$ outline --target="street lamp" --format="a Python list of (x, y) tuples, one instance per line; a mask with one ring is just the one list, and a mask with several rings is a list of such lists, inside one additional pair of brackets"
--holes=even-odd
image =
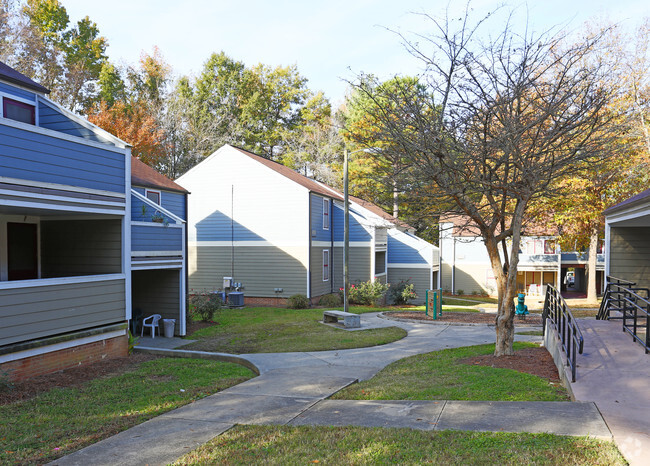
[(344, 203), (344, 248), (343, 252), (344, 274), (344, 285), (343, 296), (344, 312), (349, 312), (349, 228), (349, 182), (348, 177), (349, 169), (348, 164), (349, 156), (359, 152), (376, 153), (380, 150), (379, 149), (368, 148), (364, 149), (359, 149), (352, 152), (348, 153), (347, 149), (344, 149)]

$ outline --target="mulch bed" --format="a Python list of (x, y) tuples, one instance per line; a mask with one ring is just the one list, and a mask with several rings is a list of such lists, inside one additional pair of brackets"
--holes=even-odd
[(546, 349), (542, 347), (533, 347), (517, 350), (514, 355), (497, 357), (493, 355), (485, 355), (468, 358), (461, 360), (461, 363), (486, 366), (498, 368), (506, 368), (538, 376), (547, 379), (551, 382), (558, 383), (560, 382), (558, 371), (553, 359)]
[(122, 374), (136, 368), (142, 362), (157, 358), (157, 356), (139, 353), (134, 353), (127, 357), (110, 359), (83, 365), (69, 369), (31, 378), (25, 381), (13, 383), (11, 388), (0, 389), (0, 405), (8, 404), (13, 402), (27, 400), (54, 388), (66, 388), (77, 387), (88, 381), (98, 378)]
[[(437, 321), (444, 322), (491, 324), (495, 324), (496, 314), (476, 312), (444, 312), (438, 317)], [(424, 311), (392, 311), (383, 313), (391, 317), (415, 320), (434, 321), (431, 315), (427, 316)], [(530, 314), (524, 318), (515, 317), (514, 321), (516, 325), (542, 325), (542, 319), (540, 314)]]

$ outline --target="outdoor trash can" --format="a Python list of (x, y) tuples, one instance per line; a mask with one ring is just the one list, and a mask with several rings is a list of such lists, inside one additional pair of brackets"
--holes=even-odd
[(167, 338), (172, 338), (174, 335), (175, 319), (163, 319), (164, 335)]

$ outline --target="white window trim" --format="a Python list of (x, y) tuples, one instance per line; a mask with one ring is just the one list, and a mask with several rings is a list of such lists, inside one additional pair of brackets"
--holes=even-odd
[[(29, 123), (19, 122), (20, 123), (27, 124), (31, 126), (39, 126), (39, 111), (38, 106), (36, 100), (31, 100), (25, 98), (2, 92), (0, 92), (0, 117), (5, 118), (4, 111), (4, 99), (7, 99), (26, 104), (34, 107), (34, 124)], [(11, 121), (17, 121), (16, 119)]]
[(331, 211), (330, 200), (325, 198), (323, 198), (323, 229), (325, 230), (329, 230), (330, 226), (330, 215)]
[(156, 193), (158, 196), (159, 201), (157, 203), (158, 205), (162, 205), (162, 192), (159, 190), (145, 188), (145, 192), (144, 196), (151, 201), (154, 202), (153, 200), (148, 197), (148, 194), (151, 193)]
[[(330, 251), (329, 249), (325, 249), (324, 251), (323, 249), (323, 281), (325, 282), (329, 281), (330, 275), (331, 274), (330, 269), (330, 261), (331, 263)], [(326, 259), (327, 256), (327, 261)]]

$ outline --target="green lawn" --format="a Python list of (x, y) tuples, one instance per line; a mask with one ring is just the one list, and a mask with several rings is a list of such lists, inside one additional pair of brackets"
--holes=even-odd
[[(260, 307), (241, 309), (224, 309), (216, 312), (213, 319), (217, 325), (202, 329), (188, 336), (189, 339), (197, 339), (197, 342), (184, 346), (183, 349), (240, 354), (244, 353), (312, 351), (358, 348), (385, 344), (404, 338), (407, 334), (405, 330), (395, 327), (354, 331), (349, 331), (321, 324), (323, 309), (295, 310), (289, 309)], [(362, 307), (352, 307), (351, 311), (356, 313), (377, 312), (385, 309)]]
[[(386, 367), (371, 379), (348, 387), (334, 395), (332, 399), (378, 400), (452, 400), (507, 401), (569, 401), (568, 393), (562, 385), (549, 383), (546, 379), (508, 369), (464, 364), (459, 361), (465, 358), (494, 352), (494, 344), (443, 350), (410, 357), (395, 362)], [(530, 343), (515, 342), (515, 349), (536, 345)]]
[(613, 443), (582, 438), (557, 436), (546, 434), (517, 434), (450, 431), (428, 432), (405, 429), (379, 428), (334, 427), (237, 426), (183, 457), (173, 464), (181, 465), (204, 464), (270, 464), (274, 465), (297, 464), (355, 465), (378, 464), (406, 464), (411, 465), (427, 463), (446, 465), (520, 465), (524, 464), (557, 465), (592, 465), (597, 464), (622, 465), (626, 463)]
[(159, 358), (141, 363), (131, 371), (123, 374), (96, 379), (76, 388), (55, 388), (32, 399), (0, 406), (0, 464), (42, 464), (81, 448), (166, 412), (254, 377), (252, 371), (236, 364), (205, 360), (170, 358)]
[(498, 304), (498, 299), (496, 298), (481, 296), (465, 295), (457, 296), (443, 295), (443, 302), (447, 304), (466, 305), (470, 305), (468, 306), (484, 303)]

